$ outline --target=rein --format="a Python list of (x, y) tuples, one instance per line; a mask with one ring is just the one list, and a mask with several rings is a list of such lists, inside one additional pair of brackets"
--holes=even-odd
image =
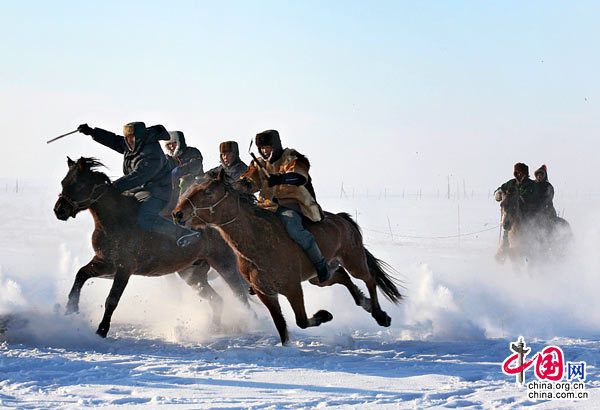
[[(59, 198), (61, 198), (71, 205), (73, 209), (73, 214), (84, 209), (89, 208), (93, 204), (100, 200), (103, 195), (108, 191), (108, 184), (104, 183), (100, 184), (95, 184), (88, 198), (78, 201), (76, 201), (70, 198), (66, 195), (62, 193), (59, 194)], [(106, 187), (106, 189), (98, 194), (96, 197), (94, 197), (96, 190), (102, 187)]]
[(190, 219), (195, 218), (199, 219), (203, 223), (207, 225), (222, 226), (227, 225), (236, 221), (239, 215), (240, 209), (240, 200), (238, 195), (237, 200), (237, 207), (238, 209), (236, 215), (230, 220), (226, 222), (221, 223), (209, 222), (204, 219), (199, 215), (198, 211), (208, 210), (210, 215), (212, 215), (215, 213), (214, 209), (219, 205), (229, 196), (229, 192), (225, 192), (224, 196), (213, 204), (207, 207), (198, 207), (194, 204), (190, 198), (186, 198), (187, 202), (189, 203), (193, 210), (190, 216), (185, 222)]

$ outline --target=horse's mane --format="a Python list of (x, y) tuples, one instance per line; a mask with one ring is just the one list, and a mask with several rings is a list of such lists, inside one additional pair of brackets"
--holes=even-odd
[(255, 215), (273, 221), (277, 219), (273, 212), (268, 211), (260, 207), (256, 198), (254, 195), (243, 190), (235, 188), (233, 184), (226, 180), (221, 181), (224, 187), (226, 192), (229, 192), (235, 195), (239, 198), (240, 202), (249, 205)]
[(94, 157), (81, 157), (76, 163), (83, 165), (84, 168), (88, 170), (94, 175), (101, 177), (108, 185), (112, 184), (110, 178), (103, 172), (97, 169), (101, 167), (106, 167), (101, 161)]
[[(83, 163), (86, 167), (87, 168), (92, 171), (96, 171), (97, 168), (101, 167), (105, 167), (105, 166), (101, 161), (94, 157), (81, 157), (79, 161), (82, 161)], [(104, 173), (100, 172), (98, 172), (102, 174)]]
[[(81, 161), (87, 170), (92, 174), (100, 178), (108, 185), (112, 188), (112, 182), (110, 178), (103, 172), (98, 170), (98, 168), (106, 167), (101, 161), (94, 157), (82, 157), (78, 160), (78, 164)], [(139, 204), (135, 198), (121, 195), (121, 196), (125, 203), (128, 203), (133, 206), (139, 206)]]

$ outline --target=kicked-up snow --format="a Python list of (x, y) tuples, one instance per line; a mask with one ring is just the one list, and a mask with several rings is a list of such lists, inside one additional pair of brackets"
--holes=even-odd
[[(57, 220), (51, 211), (60, 186), (22, 186), (20, 192), (0, 191), (0, 365), (0, 408), (64, 408), (136, 406), (155, 408), (417, 408), (440, 407), (502, 408), (594, 408), (600, 405), (598, 366), (600, 359), (600, 299), (596, 295), (600, 285), (599, 228), (598, 198), (556, 198), (556, 202), (573, 227), (575, 241), (566, 260), (533, 266), (525, 262), (519, 270), (493, 261), (499, 236), (497, 203), (485, 196), (456, 201), (438, 197), (406, 198), (385, 195), (351, 198), (320, 197), (323, 207), (331, 211), (346, 211), (359, 220), (368, 250), (394, 267), (406, 299), (396, 307), (382, 297), (382, 306), (392, 318), (391, 328), (380, 328), (366, 312), (355, 306), (343, 287), (319, 288), (304, 284), (308, 314), (327, 308), (334, 316), (333, 321), (307, 330), (297, 328), (287, 302), (282, 303), (291, 335), (291, 345), (282, 347), (266, 308), (256, 300), (252, 313), (244, 310), (218, 276), (211, 281), (228, 302), (222, 328), (212, 329), (208, 304), (198, 299), (192, 290), (174, 274), (159, 278), (131, 278), (113, 318), (113, 326), (106, 340), (93, 334), (100, 320), (110, 280), (91, 279), (82, 290), (80, 315), (64, 316), (64, 306), (76, 271), (91, 258), (92, 221), (87, 211), (64, 223)], [(515, 385), (515, 377), (502, 374), (501, 363), (511, 352), (508, 344), (522, 335), (535, 353), (548, 344), (562, 347), (567, 362), (586, 362), (586, 400), (536, 400), (528, 398), (526, 389)], [(533, 371), (527, 371), (526, 381), (534, 380)]]

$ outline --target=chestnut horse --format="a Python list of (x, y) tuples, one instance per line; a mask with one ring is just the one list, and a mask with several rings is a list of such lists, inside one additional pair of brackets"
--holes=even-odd
[(68, 298), (67, 313), (77, 313), (81, 289), (87, 280), (94, 277), (113, 278), (113, 283), (106, 301), (104, 315), (96, 333), (105, 338), (109, 330), (111, 318), (131, 275), (160, 276), (176, 272), (203, 298), (208, 299), (213, 312), (213, 325), (220, 325), (222, 309), (222, 299), (208, 283), (207, 272), (211, 266), (216, 269), (242, 302), (249, 308), (246, 283), (241, 276), (237, 266), (235, 254), (215, 229), (201, 230), (202, 239), (185, 248), (178, 247), (175, 240), (160, 234), (143, 231), (136, 224), (137, 201), (133, 198), (122, 195), (113, 188), (109, 177), (95, 169), (102, 164), (95, 159), (82, 157), (76, 162), (68, 158), (68, 173), (62, 181), (62, 191), (54, 208), (55, 216), (62, 221), (75, 216), (80, 212), (89, 208), (96, 226), (91, 239), (95, 254), (89, 263), (79, 269)]
[[(311, 283), (317, 284), (315, 268), (300, 247), (289, 237), (281, 223), (274, 214), (258, 207), (254, 196), (235, 189), (225, 181), (223, 171), (217, 177), (192, 187), (182, 196), (173, 212), (174, 219), (181, 224), (198, 230), (213, 225), (237, 254), (240, 271), (269, 311), (277, 328), (282, 344), (287, 344), (288, 334), (278, 299), (278, 294), (284, 295), (288, 300), (295, 314), (297, 325), (301, 328), (317, 326), (332, 319), (332, 314), (322, 309), (308, 319), (305, 309), (301, 282), (312, 278)], [(402, 298), (393, 280), (384, 270), (388, 265), (376, 258), (364, 247), (360, 230), (356, 223), (345, 213), (336, 214), (326, 213), (324, 219), (318, 223), (309, 223), (307, 227), (315, 237), (323, 254), (328, 261), (336, 260), (341, 265), (328, 281), (322, 285), (328, 286), (338, 282), (348, 287), (356, 303), (372, 314), (379, 325), (388, 327), (392, 320), (379, 306), (377, 291), (378, 286), (390, 301), (397, 304)], [(355, 286), (346, 273), (364, 281), (369, 292), (370, 300), (357, 298), (355, 294)]]

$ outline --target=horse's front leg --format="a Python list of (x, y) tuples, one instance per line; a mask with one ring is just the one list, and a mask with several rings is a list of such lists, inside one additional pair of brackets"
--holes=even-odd
[(131, 272), (120, 269), (116, 272), (114, 279), (113, 284), (105, 303), (105, 312), (102, 320), (96, 332), (100, 336), (104, 338), (107, 336), (110, 326), (112, 315), (118, 304), (121, 297), (130, 277)]
[(109, 275), (112, 273), (110, 265), (103, 261), (95, 257), (87, 264), (79, 269), (76, 275), (74, 283), (68, 296), (68, 300), (65, 314), (79, 313), (79, 305), (81, 289), (88, 279), (96, 277)]

